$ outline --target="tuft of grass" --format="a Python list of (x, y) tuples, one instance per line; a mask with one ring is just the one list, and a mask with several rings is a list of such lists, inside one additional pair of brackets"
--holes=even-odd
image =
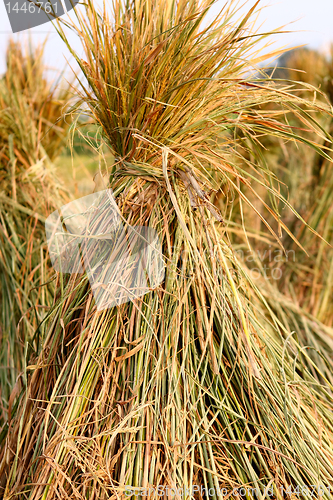
[[(315, 118), (317, 112), (330, 114), (330, 106), (297, 96), (297, 87), (252, 74), (262, 60), (255, 47), (261, 36), (253, 32), (253, 16), (259, 1), (239, 20), (235, 1), (227, 3), (213, 22), (206, 21), (212, 1), (113, 1), (110, 16), (105, 5), (100, 13), (89, 0), (82, 12), (78, 8), (71, 28), (78, 34), (85, 52), (84, 61), (71, 49), (63, 25), (58, 24), (58, 31), (79, 64), (84, 76), (81, 81), (81, 103), (88, 108), (102, 135), (101, 147), (95, 148), (126, 224), (149, 225), (159, 231), (166, 267), (165, 283), (145, 296), (109, 310), (97, 312), (86, 276), (59, 275), (54, 303), (43, 323), (43, 349), (31, 362), (28, 354), (22, 394), (17, 399), (1, 456), (1, 471), (5, 498), (19, 496), (31, 499), (80, 498), (99, 499), (118, 498), (134, 487), (141, 493), (153, 486), (157, 498), (157, 488), (200, 488), (192, 497), (202, 498), (201, 487), (212, 489), (215, 500), (218, 489), (250, 488), (248, 498), (264, 497), (271, 486), (275, 498), (282, 498), (281, 492), (299, 485), (329, 485), (333, 474), (332, 371), (328, 363), (325, 371), (304, 349), (288, 323), (284, 323), (272, 309), (262, 289), (258, 288), (238, 259), (229, 238), (233, 206), (246, 204), (255, 209), (246, 189), (258, 198), (260, 187), (269, 193), (265, 206), (273, 221), (258, 214), (275, 242), (281, 248), (275, 229), (297, 240), (280, 215), (279, 202), (295, 211), (280, 192), (278, 179), (265, 160), (262, 143), (267, 137), (304, 142), (329, 161), (329, 148), (318, 143), (331, 137)], [(316, 141), (288, 122), (292, 116), (301, 121), (304, 128), (317, 136)], [(93, 224), (108, 232), (102, 210), (94, 215)], [(103, 163), (102, 149), (107, 144), (115, 160)], [(213, 202), (217, 195), (225, 197), (220, 212)], [(322, 497), (329, 498), (329, 490), (324, 490)], [(278, 300), (277, 290), (269, 299)]]

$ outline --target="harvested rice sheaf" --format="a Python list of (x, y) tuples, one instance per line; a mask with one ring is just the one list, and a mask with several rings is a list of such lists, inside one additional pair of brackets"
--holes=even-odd
[(58, 180), (51, 160), (61, 153), (69, 124), (61, 117), (69, 102), (70, 95), (68, 87), (58, 91), (47, 79), (46, 74), (47, 70), (43, 62), (43, 48), (28, 48), (10, 40), (7, 50), (7, 70), (0, 80), (0, 264), (0, 299), (1, 303), (0, 324), (0, 339), (1, 343), (0, 358), (0, 424), (4, 433), (8, 430), (8, 410), (11, 405), (10, 395), (15, 387), (14, 394), (21, 387), (20, 376), (24, 366), (27, 343), (31, 343), (37, 352), (41, 342), (32, 340), (37, 329), (53, 301), (54, 291), (54, 282), (50, 283), (51, 277), (45, 241), (45, 217), (68, 197)]
[[(112, 308), (98, 312), (86, 274), (58, 275), (55, 302), (44, 322), (43, 347), (37, 360), (27, 367), (24, 390), (17, 400), (1, 457), (1, 469), (4, 498), (18, 497), (33, 499), (77, 498), (98, 499), (132, 497), (134, 492), (156, 498), (168, 488), (186, 488), (192, 498), (206, 498), (203, 488), (210, 488), (210, 496), (218, 498), (220, 489), (232, 495), (235, 488), (245, 487), (249, 498), (263, 498), (269, 489), (271, 498), (280, 498), (299, 487), (300, 496), (321, 486), (324, 498), (329, 498), (329, 486), (333, 475), (332, 370), (327, 362), (325, 370), (315, 364), (290, 327), (279, 319), (238, 258), (228, 236), (234, 202), (250, 203), (244, 192), (245, 187), (256, 195), (258, 185), (270, 191), (271, 198), (286, 204), (263, 157), (261, 138), (268, 136), (305, 142), (316, 148), (315, 142), (298, 135), (302, 132), (289, 126), (282, 118), (292, 114), (302, 120), (307, 128), (325, 136), (305, 110), (329, 114), (330, 108), (321, 102), (309, 102), (293, 93), (291, 87), (250, 73), (263, 59), (256, 51), (258, 36), (254, 36), (252, 15), (259, 2), (239, 21), (234, 1), (226, 3), (217, 17), (208, 17), (210, 1), (125, 2), (114, 0), (110, 18), (106, 6), (100, 14), (89, 0), (83, 12), (77, 9), (72, 27), (78, 34), (86, 54), (84, 60), (71, 50), (83, 72), (81, 97), (101, 131), (101, 143), (108, 145), (116, 160), (102, 170), (115, 197), (124, 225), (154, 227), (161, 241), (166, 269), (164, 282), (145, 296)], [(282, 231), (294, 238), (271, 200), (267, 207)], [(92, 223), (106, 231), (103, 211), (96, 211)], [(220, 210), (211, 203), (222, 189), (226, 199)], [(259, 213), (267, 231), (281, 247), (273, 229)], [(70, 49), (65, 27), (58, 25), (59, 33)], [(275, 102), (275, 112), (264, 107)], [(324, 148), (319, 154), (330, 159)]]

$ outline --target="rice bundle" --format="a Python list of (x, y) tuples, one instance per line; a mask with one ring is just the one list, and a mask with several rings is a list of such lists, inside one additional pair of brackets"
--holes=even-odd
[[(286, 293), (293, 288), (301, 306), (329, 327), (333, 327), (333, 266), (332, 262), (333, 226), (333, 211), (331, 199), (332, 187), (332, 161), (324, 158), (314, 150), (310, 155), (303, 146), (296, 149), (294, 145), (289, 144), (283, 153), (279, 155), (278, 162), (280, 169), (277, 173), (289, 187), (289, 200), (301, 216), (323, 239), (317, 238), (304, 228), (294, 216), (289, 219), (288, 224), (307, 253), (300, 251), (288, 239), (284, 243), (285, 248), (295, 254), (295, 264), (287, 266), (283, 271), (284, 280), (282, 292)], [(314, 50), (304, 49), (294, 50), (285, 60), (284, 66), (290, 69), (279, 70), (278, 74), (279, 78), (294, 78), (297, 74), (307, 87), (314, 85), (320, 89), (316, 95), (316, 99), (329, 104), (332, 110), (333, 102), (333, 45), (327, 57)], [(333, 130), (333, 123), (331, 114), (318, 115), (321, 126), (331, 134)], [(331, 147), (330, 139), (320, 141), (321, 147)], [(299, 197), (300, 189), (304, 196)], [(288, 169), (284, 168), (288, 161)]]
[[(302, 120), (305, 127), (321, 136), (325, 135), (306, 109), (329, 114), (329, 108), (321, 102), (311, 103), (293, 93), (290, 85), (278, 85), (271, 79), (251, 78), (249, 71), (261, 62), (251, 21), (255, 6), (239, 21), (234, 1), (226, 4), (214, 21), (206, 22), (211, 2), (194, 0), (125, 2), (113, 0), (111, 21), (105, 8), (99, 14), (90, 0), (72, 27), (79, 34), (85, 53), (85, 61), (74, 54), (87, 81), (82, 80), (82, 103), (86, 103), (116, 161), (100, 170), (101, 185), (112, 189), (125, 226), (148, 226), (158, 231), (166, 267), (165, 282), (144, 297), (98, 312), (86, 275), (58, 275), (59, 284), (53, 305), (43, 325), (45, 335), (41, 354), (27, 366), (25, 387), (10, 423), (0, 467), (5, 498), (19, 497), (33, 499), (74, 498), (103, 499), (139, 495), (155, 498), (176, 489), (188, 498), (235, 496), (235, 488), (242, 488), (249, 498), (282, 498), (297, 488), (300, 496), (319, 488), (323, 498), (329, 498), (329, 486), (333, 474), (332, 371), (323, 373), (269, 306), (261, 290), (252, 282), (236, 255), (228, 237), (232, 207), (229, 198), (253, 205), (244, 193), (244, 187), (256, 195), (255, 183), (268, 189), (273, 201), (266, 205), (276, 224), (294, 238), (276, 210), (276, 200), (285, 203), (272, 173), (262, 158), (261, 139), (268, 136), (304, 141), (316, 148), (316, 143), (304, 138), (281, 118), (291, 114)], [(103, 209), (94, 215), (93, 224), (106, 230)], [(222, 191), (225, 196), (221, 213), (212, 202)], [(59, 24), (59, 33), (70, 47), (64, 30)], [(259, 213), (271, 234), (275, 231)], [(274, 112), (264, 106), (275, 102)], [(321, 156), (330, 158), (324, 148)]]
[[(280, 250), (275, 240), (263, 232), (263, 224), (255, 220), (248, 210), (242, 221), (240, 210), (234, 210), (233, 226), (228, 229), (238, 256), (241, 257), (249, 273), (286, 329), (286, 336), (293, 331), (303, 349), (306, 349), (312, 362), (330, 378), (332, 369), (333, 347), (332, 257), (332, 241), (333, 216), (331, 199), (332, 187), (332, 160), (323, 157), (315, 148), (311, 151), (304, 144), (284, 143), (281, 139), (265, 138), (265, 159), (280, 182), (280, 188), (296, 211), (287, 213), (280, 204), (280, 211), (286, 224), (297, 238), (297, 243), (286, 234), (282, 235), (284, 253)], [(315, 100), (333, 105), (332, 83), (333, 79), (332, 64), (332, 55), (326, 57), (317, 51), (306, 49), (297, 49), (279, 58), (279, 67), (274, 72), (274, 77), (285, 83), (297, 78), (304, 84), (296, 92), (303, 96), (318, 87), (314, 95)], [(324, 131), (332, 132), (332, 115), (325, 113), (316, 113), (316, 118)], [(323, 148), (329, 148), (331, 143), (329, 138), (321, 137), (317, 144)], [(289, 123), (299, 128), (304, 126), (298, 117), (290, 117)], [(303, 132), (314, 141), (316, 136), (310, 129)], [(267, 220), (273, 225), (275, 219), (266, 211)], [(301, 218), (322, 237), (308, 230)], [(261, 191), (264, 201), (269, 202), (268, 193)], [(262, 212), (263, 204), (260, 200), (256, 207)], [(314, 374), (316, 370), (309, 362), (309, 368)], [(242, 222), (247, 230), (245, 236), (242, 230)], [(248, 245), (250, 241), (251, 252)]]
[[(0, 253), (1, 306), (0, 325), (1, 350), (0, 367), (1, 388), (0, 393), (1, 406), (0, 411), (0, 425), (8, 419), (7, 411), (10, 404), (9, 397), (15, 385), (17, 391), (20, 386), (18, 375), (23, 369), (27, 342), (31, 341), (34, 349), (40, 349), (39, 341), (33, 342), (32, 338), (45, 315), (47, 308), (51, 305), (54, 292), (54, 283), (47, 283), (50, 278), (47, 262), (44, 223), (49, 212), (65, 198), (65, 191), (57, 181), (51, 160), (59, 154), (65, 142), (65, 132), (68, 127), (64, 120), (59, 118), (70, 98), (68, 87), (58, 92), (46, 78), (46, 69), (42, 60), (43, 48), (24, 48), (11, 40), (7, 49), (7, 70), (0, 82)], [(7, 432), (7, 423), (3, 430)]]

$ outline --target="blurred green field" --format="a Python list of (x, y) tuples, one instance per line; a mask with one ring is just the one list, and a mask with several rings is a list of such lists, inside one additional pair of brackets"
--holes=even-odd
[(93, 177), (98, 170), (98, 162), (91, 155), (74, 153), (73, 156), (67, 154), (63, 154), (56, 159), (55, 163), (58, 176), (69, 190), (76, 197), (83, 196), (93, 191), (94, 187)]

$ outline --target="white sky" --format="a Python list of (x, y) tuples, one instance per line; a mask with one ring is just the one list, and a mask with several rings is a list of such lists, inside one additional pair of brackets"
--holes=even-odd
[[(282, 34), (275, 37), (277, 41), (276, 47), (285, 46), (307, 45), (325, 50), (333, 39), (333, 0), (262, 0), (262, 6), (268, 6), (259, 14), (259, 22), (262, 26), (261, 30), (266, 32), (283, 25), (290, 24), (285, 29), (294, 31), (290, 34)], [(63, 69), (67, 67), (65, 58), (69, 56), (63, 43), (58, 37), (52, 25), (49, 23), (33, 29), (25, 31), (13, 37), (23, 39), (30, 35), (33, 41), (42, 42), (48, 37), (45, 56), (45, 61), (47, 65), (54, 68)], [(8, 38), (11, 36), (11, 30), (5, 9), (4, 2), (0, 0), (0, 75), (4, 70), (4, 56)], [(254, 4), (256, 0), (243, 0), (246, 5), (242, 10), (247, 10)], [(74, 46), (80, 51), (80, 45), (73, 34), (71, 39)], [(223, 5), (226, 0), (218, 0), (217, 7)]]

